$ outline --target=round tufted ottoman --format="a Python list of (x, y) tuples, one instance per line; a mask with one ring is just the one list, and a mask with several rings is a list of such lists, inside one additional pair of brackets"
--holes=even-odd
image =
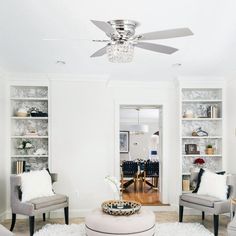
[(85, 222), (86, 228), (86, 232), (88, 236), (108, 236), (110, 235), (123, 236), (127, 235), (132, 236), (153, 236), (155, 231), (155, 216), (153, 212), (147, 210), (141, 209), (139, 213), (133, 215), (127, 216), (113, 216), (103, 213), (103, 210), (97, 209), (93, 211), (86, 217)]

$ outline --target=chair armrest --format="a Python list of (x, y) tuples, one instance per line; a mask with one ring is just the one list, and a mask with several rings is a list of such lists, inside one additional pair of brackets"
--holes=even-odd
[(231, 198), (230, 212), (230, 217), (232, 221), (233, 217), (235, 211), (236, 199), (235, 198)]
[(56, 173), (50, 173), (52, 181), (52, 183), (54, 183), (58, 181), (58, 174)]
[(21, 185), (21, 177), (16, 175), (11, 175), (10, 179), (10, 183), (11, 189), (10, 188), (11, 193), (10, 191), (11, 197), (11, 205), (14, 205), (20, 202), (19, 193), (19, 189)]
[(17, 214), (31, 215), (34, 209), (32, 204), (30, 203), (25, 203), (21, 202), (21, 200), (19, 194), (21, 183), (21, 177), (17, 175), (11, 175), (10, 179), (11, 193), (11, 204), (12, 212), (16, 214), (19, 213)]

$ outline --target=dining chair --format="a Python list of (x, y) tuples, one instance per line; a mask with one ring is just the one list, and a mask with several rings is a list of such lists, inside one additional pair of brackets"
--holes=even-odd
[[(121, 179), (122, 193), (123, 191), (123, 190), (130, 186), (130, 185), (134, 183), (134, 188), (136, 191), (136, 181), (138, 177), (138, 163), (133, 161), (124, 161), (122, 164)], [(126, 178), (129, 181), (124, 182)]]
[[(159, 162), (157, 161), (147, 161), (145, 164), (144, 170), (143, 185), (147, 184), (148, 185), (152, 188), (157, 190), (158, 188), (159, 171)], [(146, 179), (151, 178), (151, 182), (150, 182)], [(144, 190), (144, 185), (143, 188)]]

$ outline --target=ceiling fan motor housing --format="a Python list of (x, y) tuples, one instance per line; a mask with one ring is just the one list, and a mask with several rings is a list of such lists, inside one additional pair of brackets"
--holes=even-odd
[(134, 36), (136, 27), (139, 26), (139, 23), (135, 21), (131, 20), (113, 20), (106, 22), (108, 23), (113, 27), (118, 34), (114, 34), (112, 35), (106, 34), (114, 40), (121, 40), (119, 39), (127, 40)]

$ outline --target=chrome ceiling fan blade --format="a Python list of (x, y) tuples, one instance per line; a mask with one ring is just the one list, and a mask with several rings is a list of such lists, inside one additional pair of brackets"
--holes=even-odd
[(106, 50), (107, 46), (104, 47), (100, 49), (90, 56), (91, 57), (99, 57), (104, 55), (105, 53), (106, 55)]
[(44, 38), (41, 40), (46, 41), (90, 41), (93, 39), (83, 38)]
[(190, 36), (194, 34), (193, 33), (189, 28), (176, 28), (178, 29), (174, 29), (159, 31), (151, 32), (138, 35), (135, 37), (138, 38), (140, 40), (151, 40), (162, 39), (166, 39), (180, 37)]
[(177, 51), (178, 51), (178, 49), (171, 47), (163, 45), (156, 44), (143, 42), (138, 42), (135, 46), (140, 48), (148, 50), (157, 52), (167, 54), (171, 54)]
[(113, 34), (117, 32), (114, 30), (114, 29), (109, 23), (102, 21), (91, 20), (92, 23), (108, 35), (112, 35)]
[(106, 42), (110, 42), (110, 40), (92, 40), (92, 42), (102, 42), (102, 43)]

